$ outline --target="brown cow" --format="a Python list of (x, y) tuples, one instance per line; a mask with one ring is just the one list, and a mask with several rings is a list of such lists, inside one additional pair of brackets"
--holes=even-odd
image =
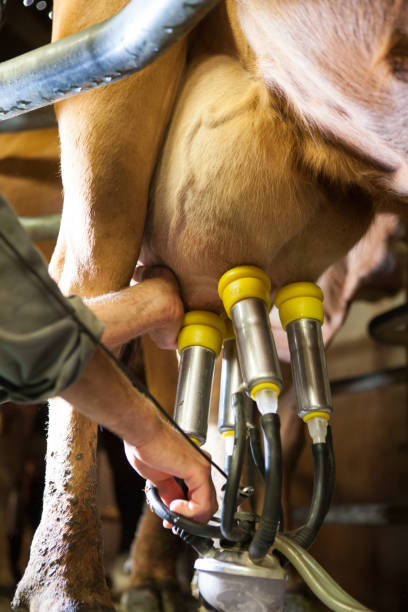
[[(404, 2), (384, 0), (375, 4), (365, 0), (351, 2), (254, 0), (228, 1), (217, 8), (188, 39), (181, 42), (148, 69), (118, 84), (62, 102), (57, 109), (61, 137), (64, 202), (62, 230), (52, 269), (65, 292), (76, 291), (87, 297), (127, 286), (142, 248), (144, 263), (165, 262), (177, 273), (187, 307), (221, 310), (216, 290), (218, 278), (227, 268), (244, 263), (258, 264), (269, 273), (274, 290), (291, 281), (317, 279), (326, 268), (347, 253), (369, 227), (377, 210), (403, 210), (408, 192), (407, 154), (406, 57), (407, 10)], [(70, 571), (71, 585), (55, 582), (45, 566), (35, 580), (29, 572), (16, 600), (27, 603), (30, 594), (39, 609), (54, 591), (74, 609), (85, 599), (92, 610), (110, 605), (97, 564), (99, 542), (96, 516), (83, 507), (84, 525), (78, 512), (76, 528), (90, 531), (93, 545), (81, 541), (75, 553), (79, 561)], [(88, 455), (96, 429), (65, 405), (64, 431), (54, 437), (52, 427), (57, 427), (56, 409), (51, 408), (49, 457), (62, 456), (70, 461), (70, 479), (80, 481), (82, 467), (75, 457)], [(122, 1), (84, 5), (77, 0), (69, 2), (55, 1), (54, 40), (114, 14), (127, 2)], [(171, 124), (154, 181), (143, 250), (142, 243), (149, 187), (164, 134), (181, 80)], [(32, 554), (31, 573), (52, 536), (45, 522)], [(60, 567), (73, 555), (62, 547), (57, 562)], [(63, 481), (66, 465), (54, 466), (56, 477)], [(48, 501), (51, 505), (55, 491), (47, 482)], [(63, 541), (72, 526), (67, 524), (58, 537)], [(82, 579), (91, 566), (94, 572), (86, 582)]]

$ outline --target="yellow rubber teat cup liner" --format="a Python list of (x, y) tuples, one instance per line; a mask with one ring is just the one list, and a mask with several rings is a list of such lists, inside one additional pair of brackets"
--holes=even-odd
[(299, 282), (290, 284), (280, 289), (276, 295), (275, 300), (275, 304), (279, 310), (279, 314), (282, 326), (285, 330), (287, 325), (293, 321), (306, 318), (318, 320), (322, 324), (324, 319), (323, 302), (323, 293), (321, 289), (313, 283), (307, 282)]
[(263, 270), (255, 266), (238, 266), (226, 272), (221, 278), (218, 285), (218, 292), (223, 304), (228, 317), (231, 318), (231, 308), (238, 302), (247, 298), (257, 298), (262, 300), (266, 305), (269, 311), (271, 305), (270, 292), (271, 284), (269, 279)]
[(183, 325), (178, 337), (178, 348), (179, 352), (188, 347), (195, 346), (201, 346), (213, 351), (217, 355), (219, 354), (225, 334), (225, 323), (217, 314), (207, 311), (191, 311), (184, 316)]

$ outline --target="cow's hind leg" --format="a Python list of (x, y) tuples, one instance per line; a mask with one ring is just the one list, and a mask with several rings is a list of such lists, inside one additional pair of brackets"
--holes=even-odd
[(29, 564), (15, 596), (14, 605), (32, 610), (61, 610), (73, 612), (77, 610), (111, 610), (110, 598), (102, 570), (100, 530), (95, 501), (96, 479), (95, 455), (96, 451), (96, 426), (87, 419), (76, 413), (73, 424), (72, 408), (62, 400), (54, 400), (50, 410), (46, 478), (42, 519), (33, 539)]

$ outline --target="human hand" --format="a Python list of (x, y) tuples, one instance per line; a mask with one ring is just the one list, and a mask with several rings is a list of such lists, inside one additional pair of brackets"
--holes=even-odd
[[(177, 512), (186, 517), (202, 522), (207, 522), (217, 510), (216, 494), (211, 478), (211, 465), (169, 424), (158, 416), (155, 425), (150, 428), (151, 434), (148, 440), (135, 446), (125, 441), (125, 453), (131, 465), (145, 478), (151, 481), (157, 488), (160, 496), (173, 512)], [(188, 489), (188, 500), (184, 499), (184, 492), (173, 476), (183, 479)]]
[(150, 284), (154, 290), (154, 294), (152, 298), (154, 310), (153, 326), (146, 330), (159, 348), (166, 349), (176, 349), (178, 336), (184, 315), (184, 306), (181, 299), (180, 292), (180, 287), (177, 281), (176, 277), (170, 269), (164, 266), (138, 266), (135, 270), (133, 278), (143, 286)]

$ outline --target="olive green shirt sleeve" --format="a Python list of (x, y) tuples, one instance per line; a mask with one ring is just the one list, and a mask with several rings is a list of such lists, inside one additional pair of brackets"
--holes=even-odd
[[(12, 211), (0, 196), (0, 402), (11, 401), (22, 403), (43, 401), (62, 392), (79, 377), (94, 353), (95, 345), (91, 335), (100, 339), (104, 326), (83, 303), (77, 295), (66, 299), (49, 275), (46, 266)], [(32, 273), (4, 239), (10, 242), (22, 257), (41, 278), (42, 282)], [(57, 301), (50, 292), (59, 294), (67, 308)], [(83, 325), (77, 323), (73, 311)], [(90, 330), (90, 336), (82, 326)]]

